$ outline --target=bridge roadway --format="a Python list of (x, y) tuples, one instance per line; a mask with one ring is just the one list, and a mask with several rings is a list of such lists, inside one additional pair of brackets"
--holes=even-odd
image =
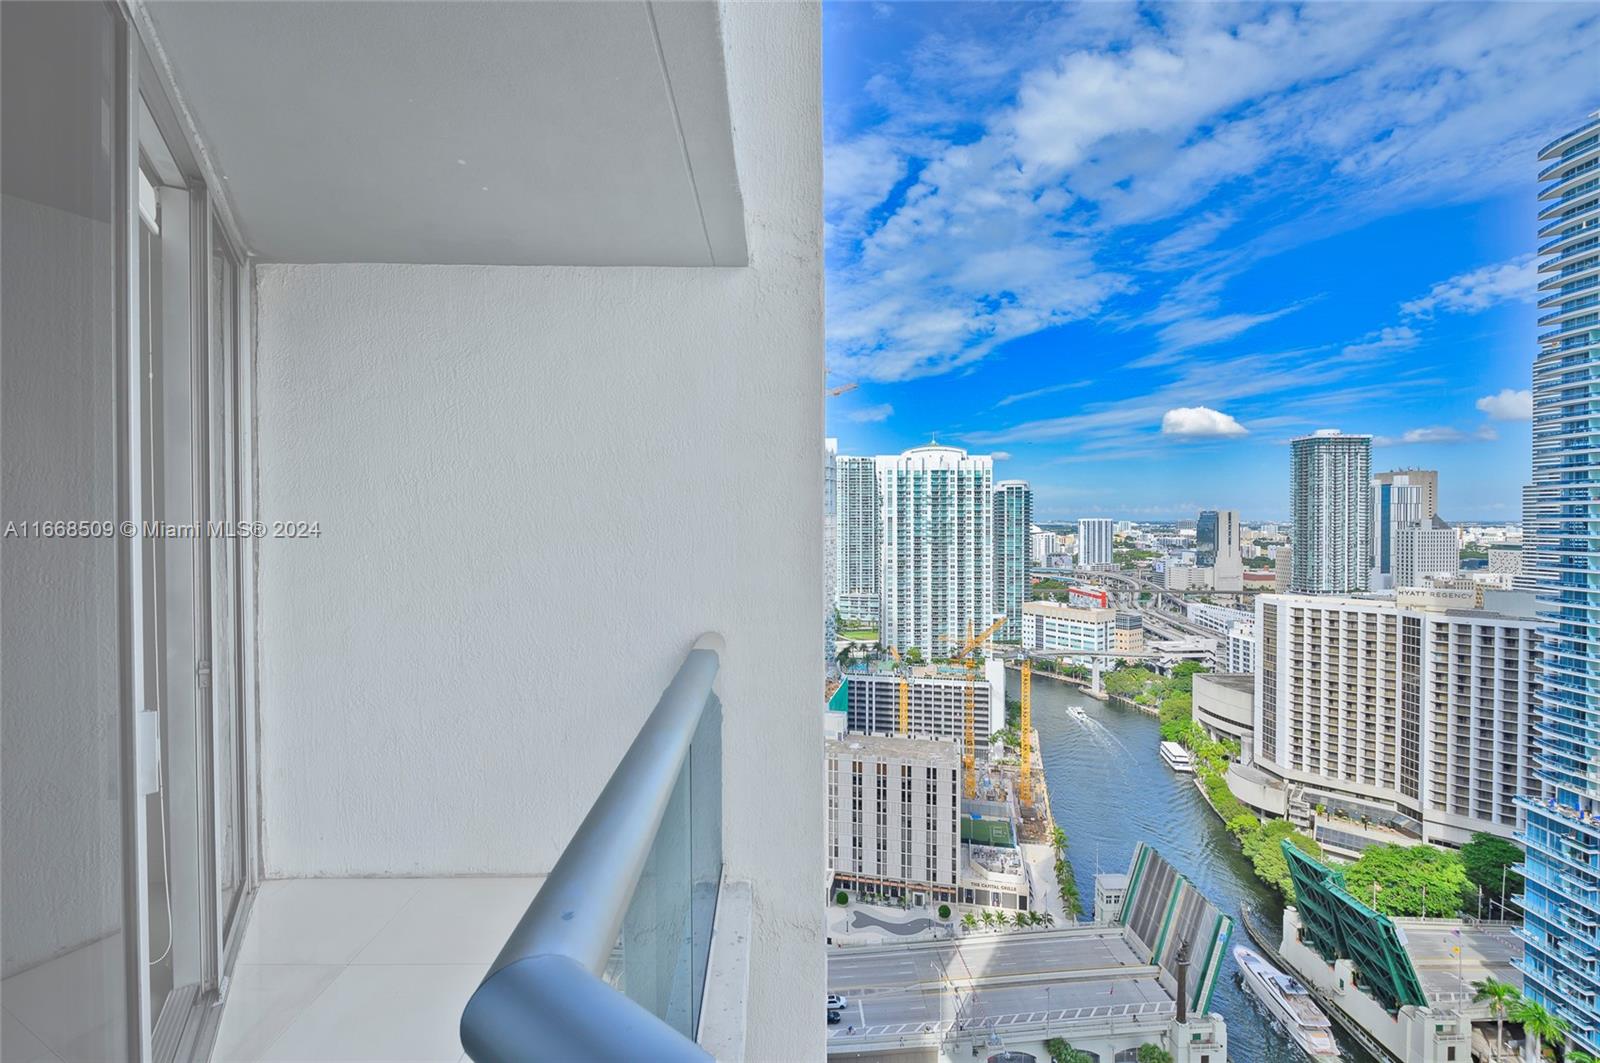
[(833, 949), (828, 954), (829, 992), (849, 999), (840, 1024), (829, 1028), (829, 1051), (841, 1052), (888, 1043), (924, 1044), (936, 1041), (956, 1030), (1052, 1025), (1064, 1031), (1076, 1022), (1141, 1017), (1152, 1020), (1173, 1013), (1173, 999), (1158, 982), (1156, 968), (1141, 963), (1118, 928), (1076, 928), (976, 935), (937, 942)]

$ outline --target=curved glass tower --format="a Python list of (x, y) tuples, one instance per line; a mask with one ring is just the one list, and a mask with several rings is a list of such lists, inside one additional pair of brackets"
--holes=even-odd
[(1543, 794), (1523, 798), (1525, 858), (1524, 990), (1567, 1023), (1569, 1038), (1591, 1053), (1600, 1052), (1600, 719), (1600, 111), (1543, 148), (1539, 155), (1539, 349), (1533, 368), (1533, 482), (1526, 528), (1542, 618), (1538, 705), (1541, 718), (1535, 730), (1535, 773), (1544, 786)]

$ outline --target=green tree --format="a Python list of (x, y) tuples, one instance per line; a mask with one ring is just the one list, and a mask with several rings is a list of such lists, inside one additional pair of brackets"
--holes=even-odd
[(962, 921), (963, 925), (969, 929), (975, 928), (977, 924), (977, 918), (973, 912), (969, 911), (963, 914)]
[(1473, 983), (1475, 994), (1473, 999), (1477, 1002), (1487, 1002), (1496, 1020), (1496, 1057), (1503, 1053), (1503, 1025), (1509, 1009), (1521, 999), (1520, 991), (1512, 984), (1499, 981), (1491, 976)]
[(848, 904), (849, 896), (847, 891), (841, 890), (836, 893), (835, 900), (837, 905), (844, 906)]
[(1088, 1053), (1075, 1048), (1068, 1042), (1061, 1038), (1050, 1038), (1045, 1041), (1045, 1047), (1052, 1063), (1093, 1063), (1094, 1058)]
[(841, 669), (847, 667), (852, 657), (852, 648), (848, 643), (837, 652), (835, 660)]
[(1533, 1040), (1534, 1058), (1539, 1059), (1544, 1057), (1543, 1047), (1545, 1043), (1558, 1044), (1565, 1035), (1567, 1027), (1566, 1022), (1554, 1015), (1538, 1002), (1524, 997), (1519, 1000), (1510, 1008), (1509, 1019), (1522, 1025), (1525, 1035)]
[(1371, 902), (1374, 882), (1379, 886), (1376, 908), (1387, 915), (1448, 917), (1456, 915), (1470, 890), (1470, 884), (1459, 855), (1424, 844), (1406, 846), (1385, 844), (1368, 848), (1355, 863), (1345, 869), (1345, 879), (1352, 893), (1363, 901)]
[(940, 919), (950, 919), (951, 910), (948, 904), (941, 903), (938, 908), (938, 914)]
[(1139, 1048), (1137, 1054), (1137, 1063), (1172, 1063), (1173, 1057), (1168, 1051), (1153, 1043), (1144, 1043)]
[[(1468, 879), (1485, 894), (1497, 898), (1503, 905), (1506, 901), (1506, 894), (1521, 894), (1523, 887), (1523, 878), (1509, 869), (1523, 859), (1522, 850), (1509, 841), (1486, 832), (1476, 832), (1460, 851), (1460, 858)], [(1502, 895), (1502, 882), (1506, 893)]]
[(907, 650), (903, 656), (904, 661), (908, 664), (913, 665), (920, 665), (924, 663), (924, 659), (921, 651), (919, 647), (913, 646)]

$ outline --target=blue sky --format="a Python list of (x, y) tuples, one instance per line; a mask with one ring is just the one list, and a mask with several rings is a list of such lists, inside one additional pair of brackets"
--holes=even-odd
[(1030, 480), (1038, 516), (1188, 517), (1201, 507), (1238, 508), (1248, 519), (1286, 516), (1288, 438), (1323, 426), (1375, 435), (1374, 468), (1439, 468), (1441, 514), (1450, 520), (1516, 519), (1529, 466), (1528, 386), (1536, 333), (1533, 266), (1536, 150), (1600, 106), (1600, 4), (1078, 4), (850, 3), (823, 6), (829, 385), (859, 385), (828, 402), (828, 429), (845, 453), (891, 453), (933, 437), (997, 456), (996, 475)]

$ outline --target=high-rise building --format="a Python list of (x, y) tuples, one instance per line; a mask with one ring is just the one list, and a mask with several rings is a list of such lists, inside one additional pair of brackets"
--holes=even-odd
[(918, 903), (956, 902), (959, 873), (960, 831), (958, 799), (961, 747), (956, 740), (853, 735), (826, 740), (827, 857), (834, 888), (863, 890)]
[(1116, 610), (1109, 608), (1072, 606), (1055, 602), (1027, 602), (1023, 608), (1022, 642), (1026, 649), (1058, 651), (1111, 652), (1115, 647), (1115, 629), (1118, 615)]
[(879, 607), (879, 551), (880, 521), (876, 461), (874, 457), (838, 456), (834, 459), (835, 475), (835, 605), (840, 615), (848, 619), (877, 621)]
[(1113, 562), (1113, 521), (1105, 518), (1085, 518), (1078, 521), (1077, 555), (1079, 568), (1093, 568), (1099, 566), (1110, 566)]
[(824, 659), (830, 672), (836, 667), (834, 657), (837, 638), (836, 619), (836, 586), (837, 568), (836, 545), (836, 473), (837, 439), (826, 438), (824, 448), (824, 507), (823, 520), (824, 600)]
[[(946, 738), (964, 736), (968, 676), (965, 668), (942, 664), (914, 666), (904, 673), (899, 669), (865, 666), (847, 672), (846, 725), (849, 732), (892, 735), (899, 733), (899, 693), (902, 678), (907, 684), (907, 730), (911, 736)], [(972, 683), (975, 742), (986, 747), (989, 736), (1005, 727), (1006, 661), (993, 654), (985, 659), (981, 678)]]
[(1030, 530), (1032, 526), (1032, 493), (1028, 484), (1020, 479), (997, 482), (994, 491), (994, 576), (993, 581), (994, 593), (993, 612), (1006, 617), (1006, 622), (996, 637), (1006, 642), (1018, 642), (1021, 638), (1021, 610), (1030, 593)]
[(1593, 414), (1600, 375), (1600, 316), (1592, 295), (1600, 281), (1600, 248), (1593, 225), (1600, 202), (1600, 114), (1598, 110), (1584, 123), (1540, 149), (1540, 179), (1539, 346), (1533, 368), (1532, 527), (1524, 526), (1525, 571), (1531, 571), (1542, 620), (1537, 706), (1542, 717), (1533, 758), (1542, 794), (1529, 785), (1524, 799), (1526, 856), (1522, 969), (1525, 993), (1568, 1023), (1568, 1038), (1590, 1053), (1600, 1052), (1600, 725), (1600, 584), (1590, 572), (1600, 539), (1600, 427)]
[(1452, 579), (1459, 573), (1459, 545), (1455, 529), (1436, 516), (1423, 523), (1399, 525), (1393, 529), (1392, 571), (1388, 587), (1419, 587), (1431, 579)]
[(1418, 501), (1421, 507), (1420, 519), (1427, 519), (1438, 515), (1438, 472), (1434, 470), (1408, 468), (1374, 473), (1373, 480), (1374, 485), (1402, 482), (1420, 489)]
[(1425, 840), (1462, 844), (1478, 829), (1510, 838), (1517, 822), (1516, 796), (1533, 782), (1533, 665), (1537, 619), (1472, 609), (1471, 595), (1401, 590), (1395, 600), (1313, 595), (1263, 595), (1257, 599), (1256, 764), (1307, 792), (1307, 801), (1346, 809), (1354, 820), (1365, 814), (1374, 822), (1394, 824)]
[(1210, 586), (1218, 591), (1240, 591), (1243, 586), (1243, 565), (1238, 512), (1231, 510), (1208, 510), (1201, 512), (1196, 523), (1196, 566), (1213, 569)]
[(893, 456), (879, 456), (876, 461), (881, 520), (879, 584), (881, 641), (903, 653), (916, 646), (926, 658), (949, 655), (972, 632), (981, 631), (993, 619), (993, 572), (994, 566), (992, 461), (988, 455), (971, 455), (958, 448), (930, 444)]
[(1298, 593), (1344, 594), (1369, 589), (1370, 465), (1371, 436), (1346, 434), (1326, 428), (1309, 436), (1298, 437), (1291, 441), (1292, 590)]

